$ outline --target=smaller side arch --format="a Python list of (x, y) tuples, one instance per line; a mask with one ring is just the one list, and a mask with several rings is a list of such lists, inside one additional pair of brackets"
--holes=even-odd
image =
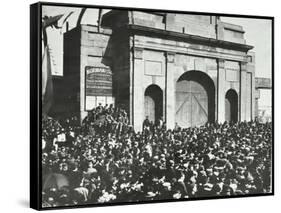
[(230, 89), (226, 92), (225, 99), (225, 120), (229, 122), (237, 122), (238, 120), (238, 95), (236, 91), (232, 89)]
[(144, 96), (144, 119), (147, 118), (151, 121), (154, 122), (161, 118), (163, 115), (163, 92), (161, 88), (157, 85), (153, 84), (151, 85), (150, 85), (145, 89)]

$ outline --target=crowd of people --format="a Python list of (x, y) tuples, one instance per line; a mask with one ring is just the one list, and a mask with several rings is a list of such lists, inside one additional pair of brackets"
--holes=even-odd
[(81, 124), (75, 117), (58, 121), (48, 117), (43, 117), (42, 128), (42, 172), (43, 176), (42, 195), (42, 206), (46, 207), (101, 203), (110, 202), (133, 202), (149, 200), (164, 200), (218, 196), (229, 196), (266, 193), (271, 192), (272, 123), (259, 123), (258, 121), (230, 123), (208, 123), (200, 127), (182, 128), (178, 127), (172, 130), (167, 130), (164, 122), (152, 123), (145, 120), (142, 132), (135, 132), (131, 125), (130, 127), (127, 112), (111, 105), (99, 106), (91, 111)]

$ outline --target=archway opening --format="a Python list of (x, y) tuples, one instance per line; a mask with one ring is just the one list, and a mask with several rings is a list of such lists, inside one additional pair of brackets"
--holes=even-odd
[(227, 91), (225, 98), (225, 120), (229, 122), (237, 122), (238, 118), (238, 96), (235, 90), (231, 89)]
[(212, 79), (206, 74), (200, 71), (189, 71), (181, 75), (176, 84), (176, 93), (175, 116), (175, 121), (180, 127), (185, 128), (195, 126), (199, 126), (203, 125), (207, 122), (214, 122), (215, 118), (215, 87)]
[(156, 85), (151, 85), (147, 87), (144, 94), (145, 98), (144, 99), (144, 119), (148, 117), (149, 120), (153, 122), (157, 121), (159, 119), (163, 116), (163, 93), (160, 87)]

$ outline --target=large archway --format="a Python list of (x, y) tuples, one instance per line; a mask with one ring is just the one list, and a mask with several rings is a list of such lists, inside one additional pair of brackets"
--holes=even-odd
[(176, 94), (175, 117), (175, 121), (179, 126), (184, 128), (203, 125), (207, 122), (214, 122), (215, 118), (215, 87), (213, 82), (211, 78), (206, 74), (202, 72), (198, 71), (190, 71), (183, 74), (178, 80), (176, 84)]
[(231, 89), (227, 91), (225, 98), (225, 120), (231, 122), (237, 122), (238, 118), (238, 96), (235, 90)]
[(144, 99), (144, 118), (148, 117), (149, 120), (155, 122), (155, 121), (163, 116), (163, 93), (160, 87), (156, 85), (151, 85), (147, 87), (144, 94), (145, 98)]

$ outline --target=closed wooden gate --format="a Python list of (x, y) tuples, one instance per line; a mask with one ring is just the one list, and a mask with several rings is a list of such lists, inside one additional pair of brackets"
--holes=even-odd
[(145, 96), (144, 106), (145, 112), (145, 119), (147, 116), (149, 120), (155, 122), (155, 103), (152, 97), (148, 96)]
[(183, 79), (181, 78), (176, 84), (176, 105), (175, 110), (176, 108), (175, 118), (176, 122), (179, 126), (184, 128), (203, 125), (210, 120), (210, 117), (213, 119), (214, 115), (210, 116), (209, 114), (214, 110), (213, 103), (210, 104), (210, 99), (215, 97), (208, 97), (208, 94), (213, 94), (213, 87), (209, 86), (208, 79), (205, 77), (201, 79), (200, 75), (195, 74)]

